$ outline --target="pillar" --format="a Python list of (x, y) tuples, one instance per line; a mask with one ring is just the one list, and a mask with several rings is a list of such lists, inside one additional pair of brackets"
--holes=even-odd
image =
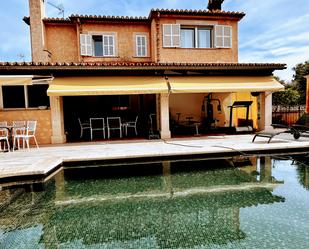
[(171, 135), (169, 121), (169, 94), (160, 94), (160, 134), (162, 139), (166, 139), (171, 138)]
[(163, 172), (163, 178), (164, 184), (163, 188), (166, 192), (170, 193), (171, 197), (173, 194), (172, 182), (171, 173), (171, 162), (169, 161), (164, 161), (162, 162)]
[(272, 162), (271, 157), (261, 157), (260, 160), (260, 182), (272, 183)]
[(59, 144), (64, 143), (66, 142), (66, 138), (64, 129), (63, 110), (63, 98), (59, 96), (51, 96), (50, 99), (51, 116), (52, 122), (52, 136), (51, 138), (52, 144)]
[(309, 113), (309, 75), (305, 76), (305, 77), (307, 80), (306, 95), (306, 113)]
[(259, 126), (259, 130), (270, 129), (272, 128), (271, 123), (272, 125), (272, 93), (270, 92), (264, 92), (260, 94), (260, 113)]
[(65, 194), (65, 185), (64, 170), (60, 170), (54, 177), (55, 181), (55, 188), (56, 186), (55, 193), (56, 191), (55, 201), (59, 201), (64, 200)]

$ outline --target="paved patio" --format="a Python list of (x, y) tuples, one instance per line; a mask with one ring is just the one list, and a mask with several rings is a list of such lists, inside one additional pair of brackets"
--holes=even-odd
[(206, 157), (214, 154), (223, 156), (231, 152), (254, 153), (266, 153), (277, 150), (283, 151), (286, 153), (296, 150), (309, 150), (309, 138), (302, 137), (298, 140), (294, 140), (292, 136), (288, 134), (281, 134), (273, 139), (269, 145), (266, 138), (257, 138), (255, 143), (251, 142), (253, 135), (243, 135), (198, 137), (179, 139), (171, 139), (166, 141), (160, 140), (124, 141), (108, 141), (93, 143), (81, 143), (52, 146), (45, 146), (38, 149), (23, 150), (7, 153), (0, 153), (0, 182), (5, 178), (7, 179), (11, 177), (24, 176), (45, 175), (59, 167), (64, 162), (74, 162), (83, 161), (104, 160), (138, 158), (154, 158), (184, 155), (202, 155)]

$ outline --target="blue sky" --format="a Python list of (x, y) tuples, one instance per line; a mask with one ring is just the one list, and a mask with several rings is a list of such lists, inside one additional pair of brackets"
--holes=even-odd
[[(291, 69), (297, 64), (309, 60), (309, 0), (225, 0), (223, 10), (242, 11), (246, 13), (245, 17), (239, 24), (239, 62), (279, 62), (288, 64), (288, 70), (282, 71), (277, 71), (275, 74), (288, 81), (292, 79), (293, 73)], [(76, 13), (81, 14), (121, 15), (148, 16), (150, 8), (196, 9), (203, 9), (207, 7), (207, 0), (115, 0), (45, 0), (57, 4), (63, 4), (66, 16)], [(22, 20), (23, 16), (29, 16), (28, 4), (28, 0), (12, 0), (6, 1), (2, 0), (0, 11), (0, 61), (31, 61), (29, 28)], [(46, 16), (58, 17), (58, 11), (49, 5), (46, 5)]]

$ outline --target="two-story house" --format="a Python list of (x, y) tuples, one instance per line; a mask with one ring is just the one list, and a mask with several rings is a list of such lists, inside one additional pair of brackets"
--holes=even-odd
[[(146, 135), (149, 115), (153, 113), (162, 138), (170, 138), (177, 124), (192, 120), (210, 127), (238, 127), (243, 119), (251, 119), (251, 125), (256, 129), (263, 129), (271, 125), (272, 109), (271, 93), (284, 88), (272, 76), (273, 71), (285, 69), (285, 64), (253, 63), (238, 63), (238, 23), (246, 14), (238, 12), (221, 11), (221, 1), (209, 1), (208, 10), (178, 10), (152, 9), (147, 17), (72, 15), (67, 18), (47, 18), (44, 13), (44, 0), (29, 0), (30, 16), (23, 19), (30, 26), (32, 62), (26, 63), (0, 63), (0, 103), (0, 120), (38, 119), (38, 138), (41, 143), (63, 143), (69, 138), (78, 137), (78, 118), (85, 119), (93, 117), (120, 116), (124, 118), (139, 116), (140, 128)], [(7, 75), (20, 75), (13, 78)]]

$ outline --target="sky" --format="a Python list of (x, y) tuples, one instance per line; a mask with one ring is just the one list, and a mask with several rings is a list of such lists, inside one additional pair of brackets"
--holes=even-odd
[[(297, 64), (309, 60), (309, 0), (225, 0), (223, 6), (223, 10), (228, 11), (241, 11), (247, 14), (239, 23), (239, 62), (276, 63), (286, 63), (289, 69), (282, 71), (276, 71), (274, 74), (287, 81), (291, 81), (293, 74), (292, 68)], [(135, 16), (148, 16), (150, 8), (188, 9), (206, 9), (208, 1), (204, 0), (102, 0), (45, 0), (45, 2), (50, 2), (56, 5), (63, 4), (65, 11), (65, 17), (74, 14), (116, 15)], [(29, 11), (28, 0), (0, 0), (0, 38), (1, 42), (0, 49), (0, 61), (31, 61), (29, 26), (24, 23), (22, 18), (29, 15)], [(61, 17), (58, 10), (50, 5), (46, 3), (46, 16), (51, 17)]]

